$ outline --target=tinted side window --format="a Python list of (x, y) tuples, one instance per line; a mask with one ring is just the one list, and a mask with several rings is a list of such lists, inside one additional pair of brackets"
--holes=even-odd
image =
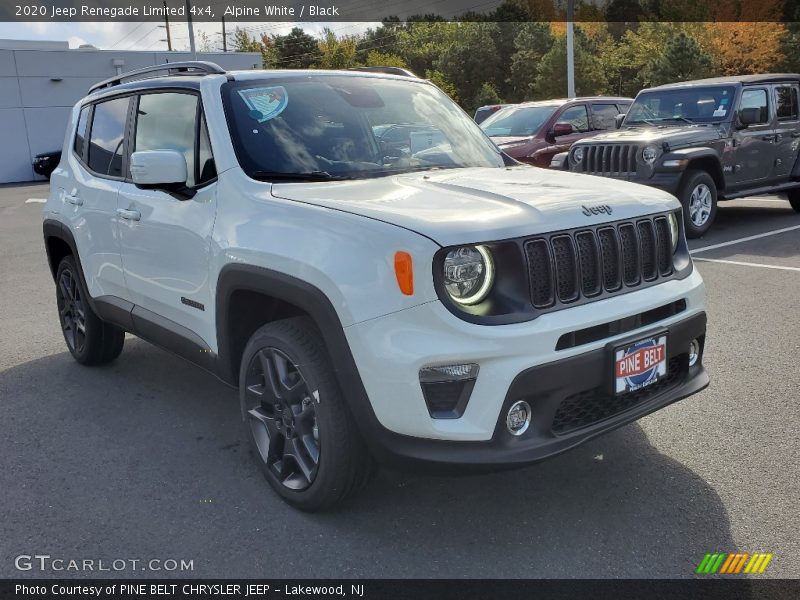
[(568, 123), (572, 125), (576, 131), (581, 132), (589, 131), (589, 125), (587, 109), (585, 105), (570, 107), (562, 113), (558, 119), (558, 123)]
[(123, 140), (129, 102), (129, 98), (120, 98), (95, 104), (91, 130), (88, 162), (90, 168), (97, 173), (120, 177), (122, 173)]
[(765, 123), (769, 122), (769, 114), (767, 100), (767, 92), (763, 89), (749, 89), (743, 91), (740, 106), (741, 109), (750, 108), (760, 108), (759, 113), (760, 117), (758, 123)]
[(197, 109), (197, 97), (191, 94), (169, 93), (155, 93), (141, 96), (139, 101), (135, 139), (133, 151), (160, 150), (175, 150), (183, 154), (186, 160), (188, 176), (186, 185), (190, 187), (195, 185), (195, 140)]
[(217, 174), (209, 137), (205, 120), (204, 115), (201, 115), (199, 133), (200, 137), (198, 147), (198, 174), (197, 185), (201, 185), (215, 178)]
[(83, 154), (85, 143), (90, 106), (84, 106), (80, 112), (74, 143), (74, 150), (77, 155), (83, 159)]
[(615, 104), (591, 104), (593, 130), (608, 130), (615, 129), (615, 118), (619, 112)]
[(798, 106), (798, 87), (781, 86), (776, 88), (776, 108), (777, 116), (779, 121), (789, 121), (798, 120), (800, 113)]

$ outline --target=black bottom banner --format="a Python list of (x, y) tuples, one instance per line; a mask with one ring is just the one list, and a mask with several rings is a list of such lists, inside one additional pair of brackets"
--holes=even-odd
[(76, 579), (0, 580), (0, 598), (77, 600), (92, 599), (124, 599), (217, 598), (265, 600), (336, 598), (354, 599), (465, 600), (500, 599), (504, 600), (559, 599), (641, 599), (645, 600), (689, 598), (718, 600), (749, 599), (800, 599), (800, 580), (752, 579), (715, 579), (701, 580), (377, 580), (148, 580)]

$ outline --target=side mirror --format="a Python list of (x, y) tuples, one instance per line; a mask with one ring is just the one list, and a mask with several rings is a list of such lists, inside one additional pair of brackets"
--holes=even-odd
[(622, 125), (624, 119), (627, 113), (619, 113), (615, 118), (615, 125), (616, 129), (620, 129)]
[(184, 154), (174, 150), (148, 150), (131, 153), (130, 170), (133, 182), (138, 187), (145, 189), (159, 189), (180, 196), (184, 199), (194, 196), (194, 192), (185, 186), (188, 178), (188, 170)]
[(556, 123), (553, 128), (553, 136), (558, 137), (575, 133), (575, 129), (571, 124), (567, 123)]
[(739, 122), (744, 129), (749, 126), (760, 122), (760, 117), (761, 109), (757, 107), (752, 107), (748, 108), (744, 108), (740, 109), (738, 114)]

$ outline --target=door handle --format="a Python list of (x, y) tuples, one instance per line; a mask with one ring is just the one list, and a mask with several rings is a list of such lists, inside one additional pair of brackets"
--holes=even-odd
[(774, 135), (764, 135), (763, 137), (762, 135), (762, 140), (767, 141), (772, 141), (776, 138), (775, 137)]
[(83, 200), (76, 194), (66, 194), (65, 192), (64, 199), (65, 201), (76, 206), (83, 206)]
[(117, 209), (117, 214), (123, 219), (135, 221), (139, 221), (141, 218), (141, 214), (139, 211), (126, 209)]

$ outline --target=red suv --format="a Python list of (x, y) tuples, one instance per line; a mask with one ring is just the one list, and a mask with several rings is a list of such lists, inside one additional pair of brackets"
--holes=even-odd
[(549, 167), (551, 159), (554, 155), (568, 150), (574, 142), (616, 128), (615, 122), (617, 115), (626, 112), (633, 101), (629, 98), (613, 97), (585, 97), (570, 99), (558, 99), (509, 105), (490, 115), (480, 125), (487, 135), (507, 154), (520, 161), (542, 167)]

